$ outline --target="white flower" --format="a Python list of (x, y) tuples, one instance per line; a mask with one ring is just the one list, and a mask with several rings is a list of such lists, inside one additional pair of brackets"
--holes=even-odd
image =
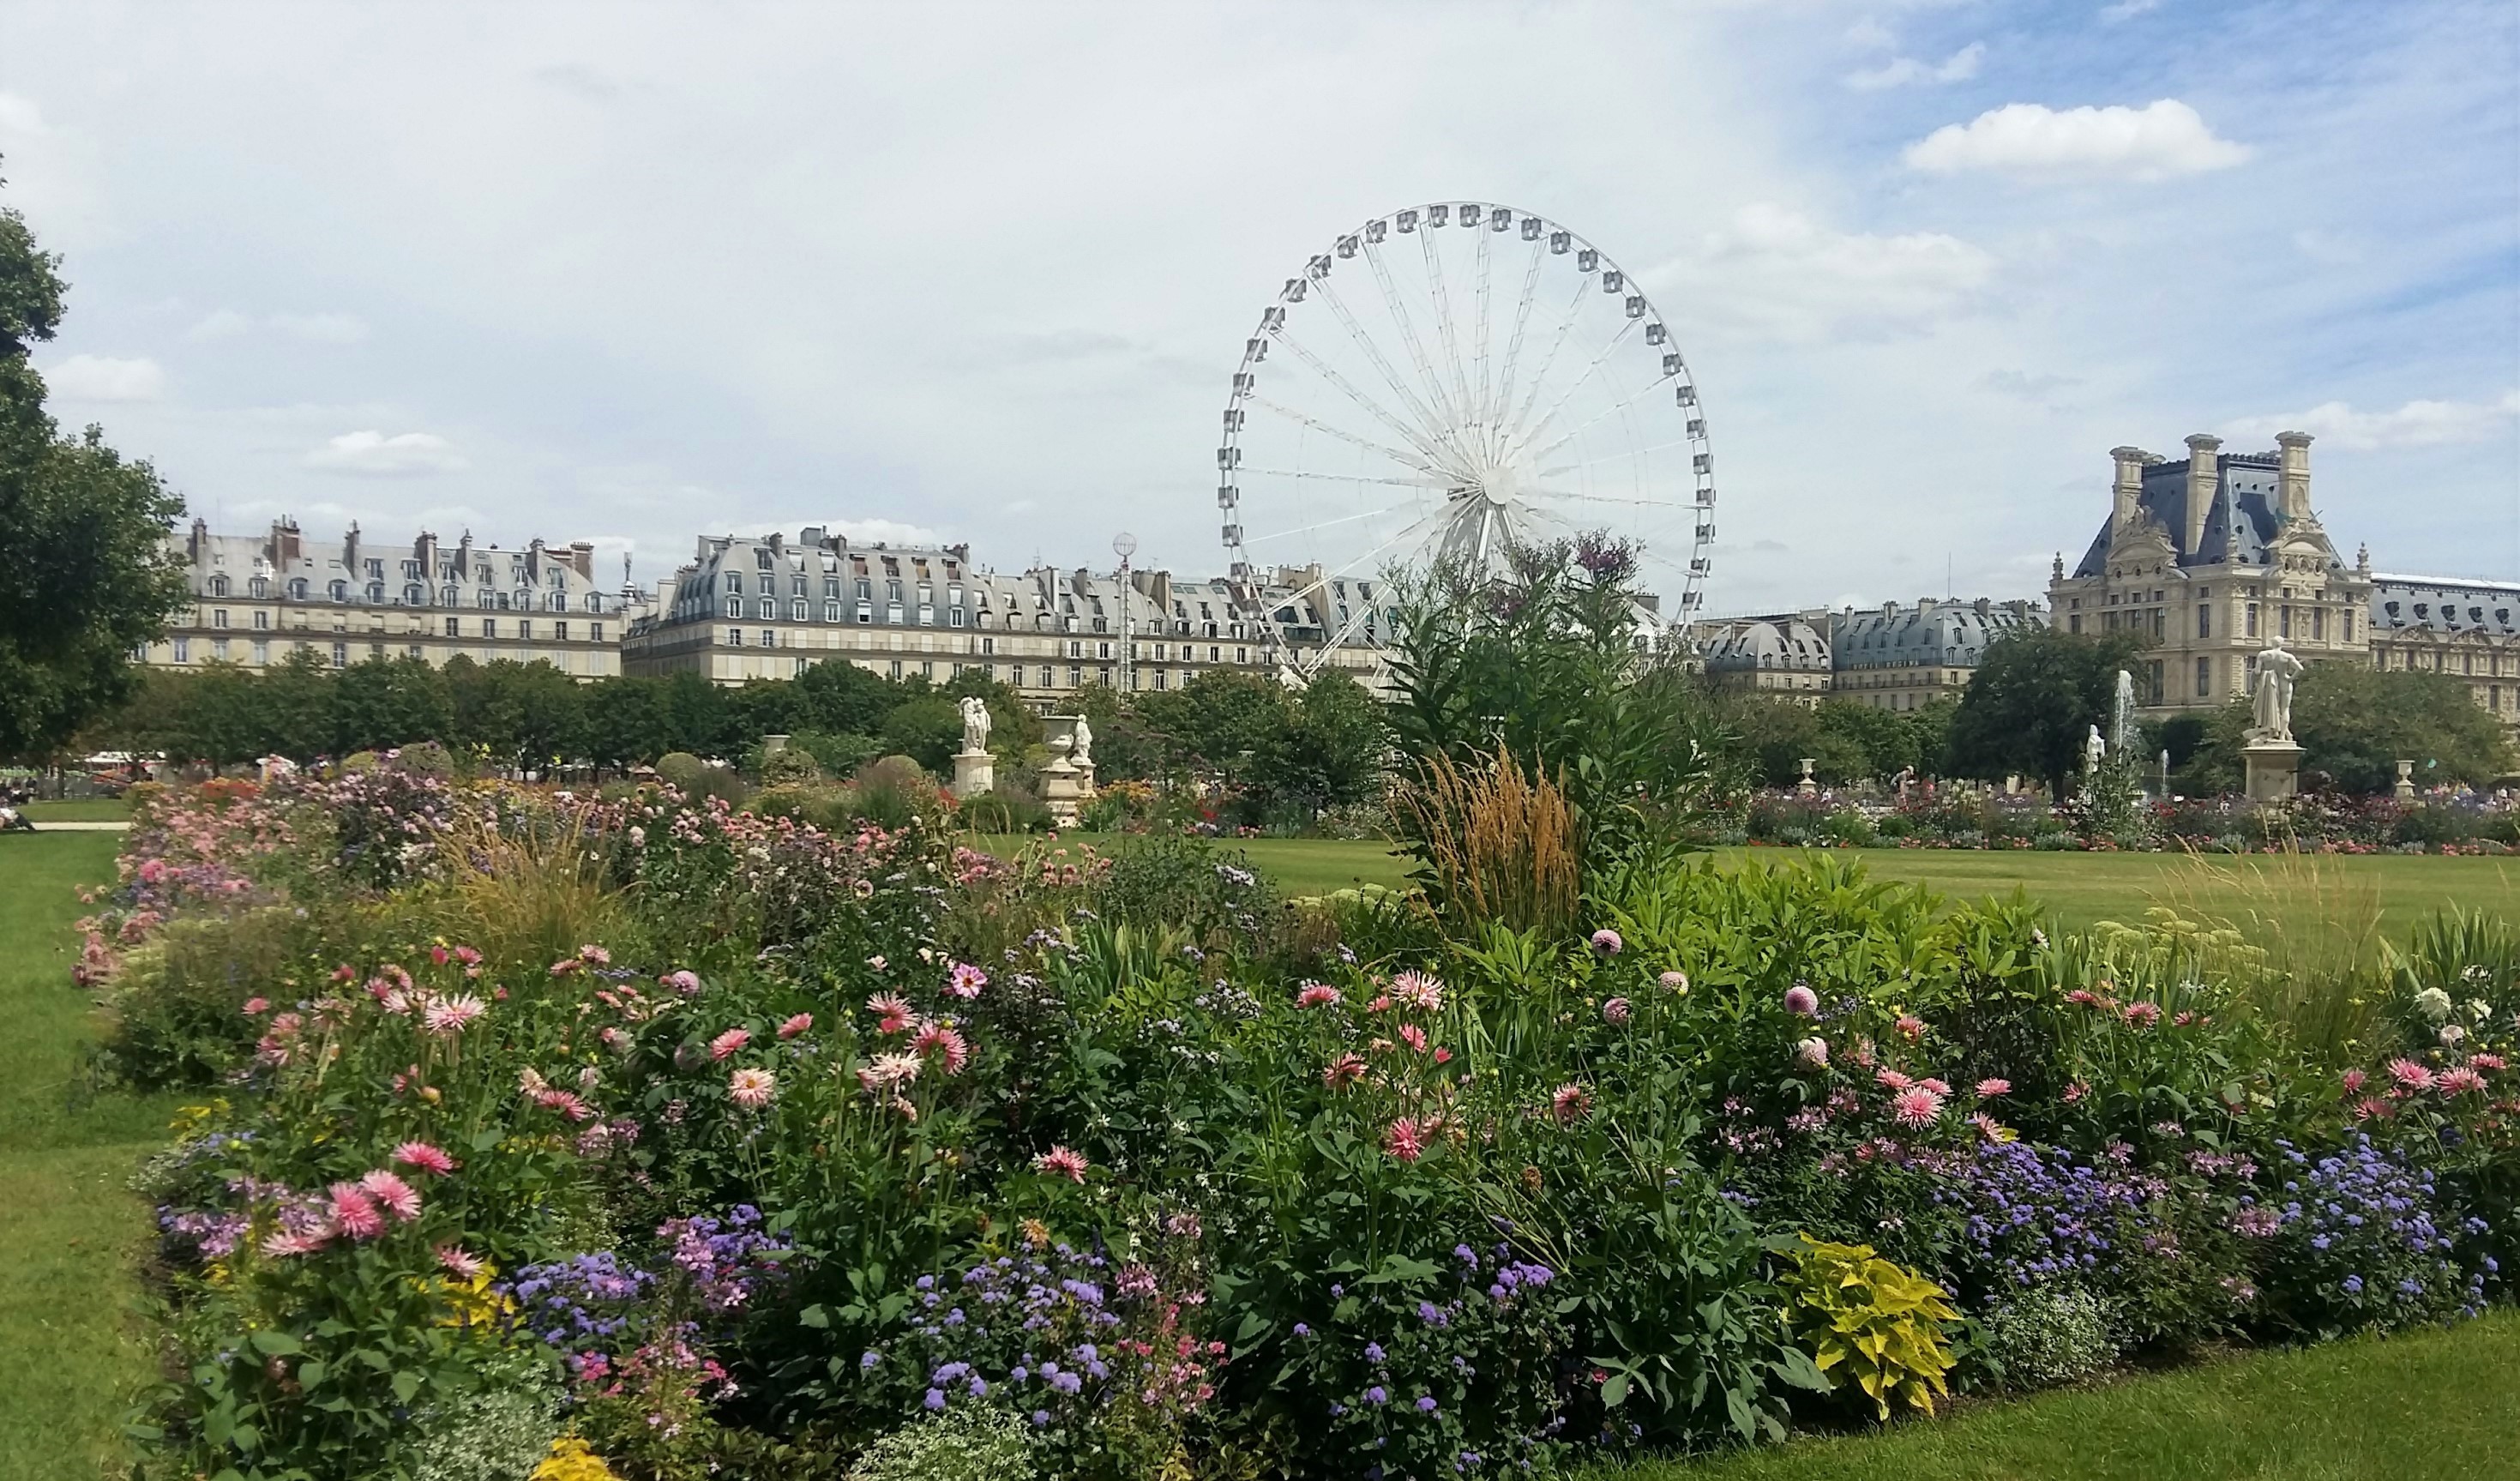
[(2439, 1040), (2445, 1047), (2453, 1047), (2463, 1040), (2466, 1031), (2457, 1024), (2444, 1024), (2439, 1031)]
[(2452, 1010), (2452, 1001), (2446, 991), (2437, 987), (2428, 987), (2414, 994), (2413, 1006), (2429, 1019), (2437, 1023), (2447, 1020)]

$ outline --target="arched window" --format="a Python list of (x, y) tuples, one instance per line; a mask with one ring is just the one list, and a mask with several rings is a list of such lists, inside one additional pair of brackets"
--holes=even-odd
[(304, 578), (292, 578), (288, 584), (288, 598), (292, 601), (306, 601), (308, 593), (308, 584)]
[(403, 602), (408, 606), (420, 606), (425, 604), (425, 592), (423, 587), (416, 583), (406, 585), (403, 594)]
[(329, 598), (336, 603), (347, 603), (349, 599), (347, 583), (339, 580), (335, 580), (329, 584)]
[(385, 587), (382, 581), (370, 582), (366, 589), (366, 601), (372, 605), (382, 605), (385, 599)]
[(209, 586), (210, 594), (215, 597), (224, 598), (230, 594), (230, 581), (225, 575), (215, 575), (210, 579)]
[(249, 580), (249, 594), (255, 600), (267, 600), (270, 582), (262, 576), (255, 576)]
[(553, 590), (546, 599), (547, 609), (556, 612), (564, 612), (568, 609), (566, 596), (563, 591)]

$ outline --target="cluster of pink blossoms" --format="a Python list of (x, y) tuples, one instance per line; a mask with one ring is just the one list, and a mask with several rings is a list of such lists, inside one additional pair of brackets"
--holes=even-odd
[[(352, 1181), (336, 1182), (321, 1196), (286, 1201), (281, 1208), (281, 1229), (261, 1241), (262, 1253), (279, 1259), (320, 1252), (338, 1239), (363, 1241), (380, 1237), (393, 1226), (417, 1222), (424, 1208), (419, 1190), (392, 1169), (381, 1166)], [(453, 1157), (430, 1144), (414, 1141), (397, 1145), (389, 1159), (425, 1174), (444, 1176), (459, 1166)]]

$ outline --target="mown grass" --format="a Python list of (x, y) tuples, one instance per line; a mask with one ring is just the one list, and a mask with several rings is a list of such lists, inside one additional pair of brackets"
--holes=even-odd
[(78, 1076), (80, 1051), (93, 1032), (89, 1002), (68, 978), (76, 943), (68, 925), (81, 912), (75, 886), (111, 879), (118, 836), (110, 832), (0, 836), (0, 1019), (10, 1030), (0, 1037), (0, 1249), (9, 1253), (0, 1263), (0, 1475), (31, 1481), (94, 1481), (116, 1460), (129, 1464), (118, 1431), (121, 1413), (149, 1370), (149, 1354), (129, 1315), (135, 1249), (148, 1235), (147, 1211), (125, 1186), (137, 1159), (163, 1142), (171, 1099), (82, 1096)]
[[(2065, 927), (2085, 927), (2099, 920), (2140, 920), (2146, 908), (2161, 903), (2241, 910), (2266, 892), (2270, 860), (2262, 856), (2189, 856), (2181, 854), (1885, 849), (1821, 850), (1757, 847), (1716, 850), (1719, 862), (1778, 864), (1821, 857), (1859, 862), (1876, 878), (1923, 883), (1955, 902), (2008, 897), (2020, 889), (2050, 909)], [(2313, 867), (2333, 871), (2334, 878), (2375, 891), (2382, 929), (2399, 937), (2423, 915), (2450, 905), (2503, 914), (2520, 912), (2520, 859), (2365, 855), (2316, 857)], [(1310, 895), (1365, 883), (1405, 887), (1410, 861), (1376, 840), (1220, 839), (1220, 847), (1243, 850), (1285, 895)], [(1068, 833), (1061, 840), (1110, 851), (1132, 847), (1130, 836)], [(995, 835), (979, 841), (992, 852), (1010, 856), (1028, 840)]]
[(2458, 1327), (2250, 1356), (2081, 1391), (2057, 1392), (2012, 1403), (1976, 1405), (1944, 1421), (1904, 1422), (1876, 1435), (1809, 1440), (1707, 1460), (1651, 1462), (1594, 1470), (1583, 1481), (2362, 1481), (2367, 1478), (2520, 1477), (2520, 1313), (2503, 1310)]
[(25, 809), (26, 815), (39, 825), (46, 822), (124, 822), (129, 820), (131, 810), (128, 802), (119, 798), (90, 798), (33, 801)]

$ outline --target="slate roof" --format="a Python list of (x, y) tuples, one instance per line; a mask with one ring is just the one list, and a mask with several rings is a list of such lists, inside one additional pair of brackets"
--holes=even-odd
[[(2138, 507), (2166, 531), (2182, 567), (2222, 563), (2263, 564), (2281, 525), (2279, 454), (2220, 454), (2215, 490), (2197, 551), (2186, 550), (2188, 459), (2151, 464), (2143, 468)], [(2093, 577), (2105, 571), (2110, 530), (2106, 520), (2073, 572), (2076, 578)], [(2342, 569), (2342, 561), (2332, 561), (2332, 567)]]

